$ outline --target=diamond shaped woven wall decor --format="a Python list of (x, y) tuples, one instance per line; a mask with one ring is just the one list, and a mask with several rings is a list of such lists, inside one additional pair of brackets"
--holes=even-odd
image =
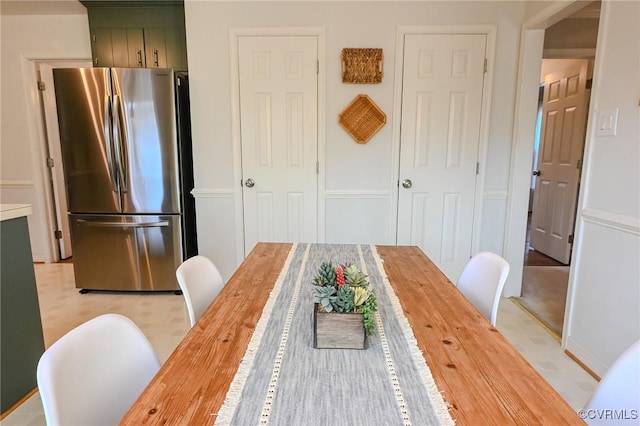
[(366, 94), (360, 94), (339, 114), (339, 123), (350, 135), (357, 143), (364, 144), (368, 142), (386, 123), (386, 115)]

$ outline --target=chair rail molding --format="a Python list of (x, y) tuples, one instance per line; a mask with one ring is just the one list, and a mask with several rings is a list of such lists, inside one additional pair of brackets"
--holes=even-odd
[(0, 180), (0, 188), (7, 189), (18, 189), (16, 190), (25, 189), (34, 189), (35, 185), (34, 181), (30, 180)]
[(390, 199), (392, 195), (392, 191), (388, 190), (324, 190), (324, 197), (327, 199), (372, 199)]
[(490, 190), (484, 191), (483, 196), (484, 199), (499, 200), (504, 200), (508, 199), (508, 191), (506, 190), (498, 190), (490, 191), (492, 190)]
[(231, 188), (194, 188), (191, 192), (195, 199), (202, 198), (234, 198), (236, 192)]
[(638, 236), (640, 236), (640, 218), (627, 216), (591, 208), (586, 208), (581, 211), (581, 218), (586, 222)]

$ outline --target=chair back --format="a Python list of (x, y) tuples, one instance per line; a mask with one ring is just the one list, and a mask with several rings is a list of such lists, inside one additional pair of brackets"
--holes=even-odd
[(593, 394), (585, 406), (587, 424), (607, 425), (638, 425), (640, 412), (640, 339), (620, 355), (602, 378)]
[(201, 255), (197, 255), (186, 260), (177, 268), (176, 273), (177, 279), (184, 296), (190, 321), (192, 327), (219, 293), (224, 285), (223, 279), (217, 268), (211, 260), (206, 257)]
[(471, 258), (465, 267), (458, 281), (458, 287), (468, 300), (495, 326), (496, 324), (499, 301), (509, 272), (510, 267), (507, 261), (497, 254), (490, 252), (480, 252)]
[(129, 318), (116, 314), (105, 314), (89, 320), (67, 333), (46, 350), (40, 359), (37, 368), (37, 382), (47, 425), (116, 425), (158, 371), (160, 363), (151, 345), (142, 331)]

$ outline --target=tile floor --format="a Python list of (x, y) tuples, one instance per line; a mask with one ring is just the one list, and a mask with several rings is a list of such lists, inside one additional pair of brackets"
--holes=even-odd
[[(35, 270), (44, 329), (45, 347), (49, 346), (70, 329), (102, 313), (115, 312), (129, 317), (145, 332), (162, 362), (167, 358), (190, 328), (183, 298), (172, 293), (144, 294), (93, 292), (81, 296), (75, 287), (72, 264), (37, 264)], [(501, 300), (498, 318), (498, 328), (540, 373), (576, 410), (582, 407), (595, 388), (597, 382), (561, 351), (559, 343), (527, 313), (507, 298)], [(39, 395), (36, 393), (0, 422), (2, 426), (35, 426), (46, 425)]]

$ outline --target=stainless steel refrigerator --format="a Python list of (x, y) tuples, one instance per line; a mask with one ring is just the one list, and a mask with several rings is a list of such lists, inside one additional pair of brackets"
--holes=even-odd
[(145, 291), (179, 290), (174, 271), (183, 260), (197, 254), (195, 223), (195, 203), (190, 192), (193, 188), (193, 176), (187, 76), (167, 69), (83, 68), (81, 69), (54, 69), (54, 81), (70, 222), (76, 287), (85, 290)]

